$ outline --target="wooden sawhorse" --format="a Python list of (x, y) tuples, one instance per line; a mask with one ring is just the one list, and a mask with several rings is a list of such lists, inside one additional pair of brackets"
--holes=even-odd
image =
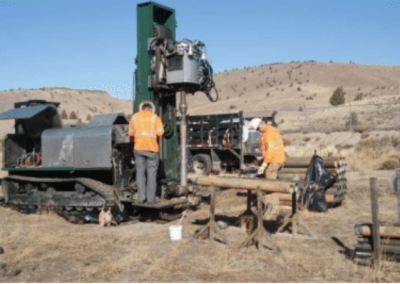
[(211, 190), (210, 211), (210, 219), (209, 221), (199, 232), (195, 233), (194, 237), (195, 239), (202, 235), (203, 233), (207, 231), (208, 233), (207, 237), (211, 243), (218, 238), (215, 237), (219, 236), (221, 241), (230, 247), (231, 246), (229, 242), (223, 233), (221, 229), (215, 221), (215, 189), (212, 183), (211, 185)]
[(274, 250), (278, 249), (270, 233), (266, 231), (263, 225), (263, 217), (265, 212), (262, 207), (263, 200), (263, 196), (261, 191), (258, 187), (257, 192), (257, 214), (254, 214), (251, 208), (251, 192), (252, 191), (248, 190), (247, 195), (247, 209), (242, 215), (246, 223), (246, 228), (248, 232), (253, 227), (254, 221), (251, 220), (255, 217), (246, 217), (249, 216), (255, 216), (257, 220), (257, 227), (246, 239), (238, 248), (242, 248), (246, 247), (253, 242), (256, 243), (259, 250), (262, 251), (264, 250), (264, 246)]

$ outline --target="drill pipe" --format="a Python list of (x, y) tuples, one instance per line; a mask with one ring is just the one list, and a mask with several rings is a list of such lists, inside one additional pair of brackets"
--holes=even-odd
[[(288, 160), (290, 161), (287, 161), (284, 167), (287, 168), (307, 168), (309, 167), (309, 163), (310, 161), (306, 163), (302, 163), (293, 161)], [(324, 160), (324, 167), (328, 169), (329, 168), (335, 169), (335, 162), (325, 162)]]
[[(382, 243), (382, 252), (390, 252), (398, 254), (400, 253), (400, 247), (397, 245), (392, 245), (388, 244), (384, 245)], [(373, 247), (371, 243), (357, 243), (355, 250), (360, 251), (372, 251), (373, 249)]]
[(244, 189), (251, 190), (255, 190), (259, 187), (260, 190), (267, 192), (274, 192), (289, 193), (291, 188), (295, 188), (295, 183), (286, 181), (274, 181), (262, 179), (235, 178), (231, 177), (210, 176), (198, 175), (192, 173), (188, 173), (188, 178), (191, 182), (197, 185), (209, 186), (212, 184), (217, 187), (230, 188)]
[[(279, 173), (296, 174), (306, 174), (308, 170), (308, 168), (287, 168), (283, 167), (279, 172)], [(337, 174), (337, 170), (332, 168), (327, 168), (326, 171), (332, 175), (336, 175)]]
[[(311, 157), (288, 157), (286, 160), (285, 168), (308, 168), (309, 165), (311, 161)], [(333, 163), (337, 162), (338, 166), (340, 165), (340, 161), (341, 159), (337, 157), (331, 157), (327, 158), (323, 158), (325, 168), (335, 168), (335, 164)]]
[(290, 181), (292, 181), (295, 177), (296, 175), (299, 179), (299, 181), (304, 181), (306, 178), (306, 174), (290, 173), (284, 173), (278, 172), (278, 176), (279, 180)]
[[(383, 238), (400, 238), (400, 227), (396, 227), (394, 226), (382, 225), (384, 226), (380, 226), (380, 237)], [(372, 224), (358, 224), (360, 225), (355, 225), (355, 231), (356, 235), (367, 236), (372, 236)]]
[[(300, 181), (305, 181), (306, 177), (306, 174), (292, 173), (280, 173), (279, 171), (278, 176), (278, 178), (281, 180), (286, 180), (292, 181), (295, 176), (298, 176)], [(332, 176), (336, 177), (338, 181), (339, 179), (339, 176), (335, 175)], [(339, 180), (344, 181), (347, 179), (343, 178), (342, 178)]]
[[(312, 157), (313, 156), (303, 156), (301, 157), (287, 157), (287, 160), (293, 162), (304, 163), (308, 163), (311, 161)], [(341, 159), (345, 159), (342, 157), (321, 157), (324, 161), (325, 162), (329, 162), (340, 161)]]
[(327, 194), (332, 194), (336, 195), (341, 193), (342, 191), (342, 189), (340, 188), (341, 187), (335, 184), (334, 184), (326, 190), (326, 194), (329, 193)]
[[(391, 246), (400, 247), (400, 240), (398, 239), (381, 239), (381, 243), (382, 247), (389, 246)], [(364, 244), (370, 244), (370, 246), (373, 242), (372, 237), (367, 237), (359, 236), (357, 239), (357, 245)]]
[(186, 97), (186, 93), (183, 91), (181, 91), (181, 99), (179, 107), (181, 115), (180, 130), (180, 138), (181, 152), (181, 167), (180, 172), (181, 174), (180, 179), (181, 179), (180, 183), (181, 187), (185, 189), (186, 192), (187, 182), (187, 150), (186, 146), (187, 140), (187, 127), (186, 114), (187, 110)]
[[(281, 203), (285, 203), (291, 204), (292, 197), (291, 194), (284, 194), (278, 193), (276, 194), (279, 199)], [(335, 202), (335, 195), (333, 194), (325, 194), (326, 201), (329, 205), (330, 204)], [(299, 202), (300, 198), (298, 198), (297, 202)]]

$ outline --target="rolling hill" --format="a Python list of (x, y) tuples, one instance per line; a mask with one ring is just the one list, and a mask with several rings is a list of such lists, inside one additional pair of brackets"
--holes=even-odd
[[(377, 168), (388, 156), (398, 152), (400, 143), (400, 66), (380, 66), (353, 64), (310, 62), (295, 62), (283, 64), (273, 64), (227, 71), (218, 74), (214, 77), (220, 100), (212, 104), (203, 93), (188, 95), (189, 115), (211, 114), (244, 111), (245, 116), (262, 116), (273, 111), (278, 111), (276, 118), (280, 129), (287, 140), (287, 152), (293, 156), (312, 155), (315, 150), (325, 155), (350, 155), (356, 148), (357, 143), (366, 138), (373, 139), (382, 145), (386, 143), (387, 151), (368, 168)], [(122, 112), (128, 115), (132, 113), (132, 102), (115, 98), (102, 91), (78, 90), (63, 88), (43, 88), (38, 90), (17, 90), (0, 92), (0, 111), (12, 108), (14, 102), (32, 99), (41, 99), (60, 102), (60, 113), (65, 112), (69, 117), (73, 111), (84, 124), (91, 116), (103, 113)], [(337, 87), (343, 87), (345, 94), (345, 104), (334, 107), (328, 102)], [(0, 121), (0, 136), (13, 131), (13, 121)], [(357, 164), (362, 162), (358, 156)], [(367, 147), (365, 151), (372, 150)]]

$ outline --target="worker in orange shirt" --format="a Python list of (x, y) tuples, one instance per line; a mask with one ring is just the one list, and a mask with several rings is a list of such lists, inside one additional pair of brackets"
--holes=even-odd
[[(136, 180), (138, 188), (138, 202), (143, 203), (147, 201), (147, 203), (152, 204), (156, 203), (157, 171), (158, 171), (159, 159), (158, 153), (159, 151), (158, 138), (162, 137), (164, 133), (164, 128), (161, 119), (153, 112), (155, 111), (153, 103), (150, 101), (143, 101), (139, 107), (139, 112), (133, 115), (129, 123), (129, 129), (128, 136), (133, 137), (134, 139), (134, 151), (136, 170)], [(147, 173), (147, 182), (146, 179), (146, 171)]]
[(282, 138), (276, 124), (270, 120), (266, 122), (261, 121), (259, 125), (259, 130), (263, 135), (260, 143), (262, 155), (262, 159), (263, 163), (258, 170), (258, 175), (261, 175), (265, 173), (266, 179), (277, 179), (278, 175), (278, 172), (282, 167), (286, 161), (283, 142)]

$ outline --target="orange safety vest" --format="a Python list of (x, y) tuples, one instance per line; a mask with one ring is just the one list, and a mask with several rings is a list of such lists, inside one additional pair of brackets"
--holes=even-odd
[(278, 129), (272, 126), (268, 125), (260, 125), (260, 131), (263, 135), (260, 143), (262, 154), (262, 158), (265, 163), (272, 164), (281, 164), (286, 162), (286, 160), (283, 141), (280, 134)]
[(160, 118), (155, 114), (150, 111), (146, 110), (142, 110), (132, 116), (129, 125), (129, 129), (128, 136), (134, 137), (134, 150), (139, 151), (155, 152), (159, 152), (159, 147), (157, 138), (162, 136), (164, 134), (164, 130), (162, 122)]

